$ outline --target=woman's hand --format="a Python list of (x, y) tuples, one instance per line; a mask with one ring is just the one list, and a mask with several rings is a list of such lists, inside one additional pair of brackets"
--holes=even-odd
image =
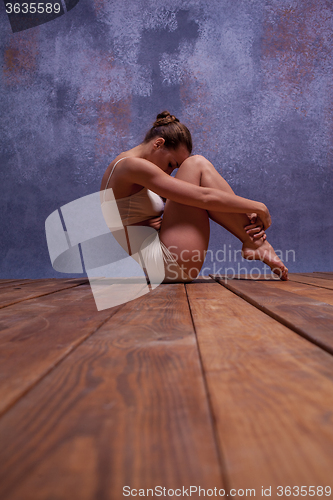
[(255, 213), (248, 213), (247, 215), (249, 219), (251, 224), (248, 225), (244, 227), (245, 230), (252, 240), (256, 240), (261, 238), (262, 236), (264, 241), (265, 240), (267, 236), (266, 236), (263, 223), (259, 216)]
[(150, 219), (146, 222), (148, 222), (149, 227), (151, 227), (155, 229), (157, 231), (159, 231), (160, 227), (161, 227), (162, 219), (161, 217), (157, 217), (155, 218)]
[(261, 220), (263, 224), (263, 228), (266, 230), (271, 224), (271, 217), (268, 209), (266, 205), (265, 204), (261, 204), (262, 208), (256, 212), (258, 212), (258, 215)]
[(139, 226), (146, 226), (154, 228), (157, 232), (160, 229), (162, 221), (162, 217), (153, 217), (155, 218), (148, 219), (144, 221), (139, 222), (132, 225)]

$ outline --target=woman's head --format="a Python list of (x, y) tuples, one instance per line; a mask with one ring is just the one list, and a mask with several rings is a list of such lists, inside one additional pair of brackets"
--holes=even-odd
[(184, 124), (180, 123), (178, 119), (167, 111), (163, 111), (162, 113), (158, 114), (153, 126), (147, 133), (144, 140), (144, 143), (148, 143), (153, 139), (160, 137), (164, 139), (164, 146), (168, 149), (176, 150), (181, 145), (185, 146), (191, 155), (192, 149), (192, 140), (191, 135), (188, 129)]

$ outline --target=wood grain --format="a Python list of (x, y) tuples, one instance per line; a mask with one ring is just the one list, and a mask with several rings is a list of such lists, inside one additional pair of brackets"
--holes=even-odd
[(333, 458), (333, 357), (304, 339), (217, 283), (213, 285), (186, 285), (206, 380), (218, 435), (219, 444), (230, 488), (256, 488), (256, 496), (261, 498), (261, 487), (272, 487), (272, 498), (286, 498), (277, 496), (276, 486), (313, 485), (331, 485)]
[(333, 278), (333, 272), (325, 272), (327, 273), (316, 271), (318, 272), (311, 273), (315, 276), (319, 278), (326, 278), (330, 280), (332, 280)]
[(115, 311), (111, 309), (104, 311), (98, 312), (89, 287), (85, 285), (77, 287), (22, 302), (0, 310), (0, 375), (1, 379), (0, 390), (0, 414), (4, 412), (51, 370), (78, 345), (101, 326)]
[(220, 280), (216, 278), (220, 283), (247, 301), (289, 328), (331, 353), (333, 353), (333, 338), (332, 334), (333, 316), (333, 306), (327, 304), (323, 302), (300, 296), (287, 291), (288, 283), (283, 290), (274, 284), (282, 282), (267, 282), (246, 280), (242, 281), (236, 280)]
[(312, 272), (314, 273), (310, 273), (315, 277), (319, 277), (321, 278), (333, 280), (333, 272)]
[(25, 279), (1, 280), (0, 278), (0, 288), (2, 288), (6, 286), (21, 286), (30, 283), (38, 283), (47, 282), (51, 283), (51, 282), (55, 283), (56, 282), (60, 283), (67, 282), (88, 282), (87, 278), (42, 278), (40, 279)]
[(314, 277), (303, 275), (300, 273), (292, 273), (288, 276), (290, 280), (295, 282), (307, 284), (323, 288), (327, 288), (328, 289), (333, 290), (333, 285), (332, 280), (328, 279)]
[(23, 280), (17, 279), (1, 279), (0, 282), (0, 284), (4, 284), (9, 283), (19, 282)]
[(9, 281), (4, 280), (0, 280), (0, 290), (3, 290), (4, 288), (11, 287), (22, 286), (28, 283), (35, 282), (38, 280), (30, 280), (26, 279), (22, 280), (17, 279), (19, 280), (7, 280)]
[(333, 290), (313, 286), (307, 284), (290, 281), (286, 282), (280, 281), (276, 281), (273, 286), (274, 286), (274, 290), (278, 289), (284, 292), (285, 291), (290, 292), (294, 294), (299, 295), (313, 299), (316, 301), (323, 302), (327, 304), (333, 305)]
[(210, 275), (217, 277), (217, 276), (221, 279), (227, 280), (231, 279), (238, 280), (242, 280), (261, 281), (277, 281), (280, 279), (276, 277), (275, 277), (271, 274), (263, 274), (265, 273), (257, 274), (253, 273), (252, 276), (249, 272), (248, 274), (228, 274)]
[[(303, 283), (321, 287), (327, 287), (328, 289), (332, 289), (332, 283), (328, 283), (333, 280), (333, 274), (327, 273), (289, 273), (290, 280)], [(214, 276), (224, 280), (238, 280), (261, 281), (271, 281), (278, 282), (280, 281), (277, 277), (272, 274), (253, 274), (247, 273), (249, 274), (223, 275), (219, 274)]]
[(52, 280), (30, 281), (26, 283), (20, 283), (10, 284), (0, 289), (0, 309), (17, 303), (57, 292), (62, 290), (79, 286), (79, 285), (87, 283), (87, 279), (72, 280), (74, 279), (66, 279), (64, 280)]
[(41, 281), (39, 280), (33, 280), (23, 279), (19, 280), (19, 279), (17, 280), (0, 280), (0, 287), (1, 289), (8, 286), (21, 286), (27, 284), (25, 283), (30, 283), (33, 281)]
[[(86, 499), (121, 500), (123, 486), (128, 485), (134, 488), (153, 488), (158, 485), (173, 489), (195, 485), (205, 488), (222, 487), (221, 476), (215, 439), (193, 326), (183, 284), (175, 285), (161, 285), (153, 292), (126, 305), (73, 352), (0, 419), (1, 446), (0, 453), (0, 470), (0, 498), (8, 500)], [(72, 335), (77, 335), (82, 326), (76, 320), (71, 322)], [(48, 321), (47, 329), (52, 328), (52, 321)], [(80, 303), (85, 309), (85, 299)]]

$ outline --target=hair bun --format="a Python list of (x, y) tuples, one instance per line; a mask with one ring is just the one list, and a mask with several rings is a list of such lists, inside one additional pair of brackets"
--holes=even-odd
[(153, 127), (156, 127), (166, 125), (170, 123), (179, 122), (179, 120), (173, 115), (171, 115), (169, 111), (164, 111), (157, 115), (157, 116), (156, 120), (153, 125)]

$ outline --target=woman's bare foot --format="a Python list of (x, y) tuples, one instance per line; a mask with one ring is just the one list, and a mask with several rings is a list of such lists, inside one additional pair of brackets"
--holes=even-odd
[(246, 242), (243, 244), (242, 253), (243, 257), (248, 260), (260, 260), (269, 266), (273, 272), (279, 276), (281, 280), (288, 280), (288, 269), (279, 258), (276, 254), (272, 246), (267, 242), (269, 241), (261, 239), (258, 241), (253, 241), (250, 243)]

